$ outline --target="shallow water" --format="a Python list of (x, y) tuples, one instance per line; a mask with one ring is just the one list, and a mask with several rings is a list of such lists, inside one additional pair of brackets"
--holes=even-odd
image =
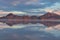
[(9, 24), (4, 23), (0, 23), (0, 40), (60, 40), (60, 23), (56, 22), (40, 22), (42, 23), (33, 24), (29, 23), (31, 24), (16, 24), (12, 26), (7, 25)]

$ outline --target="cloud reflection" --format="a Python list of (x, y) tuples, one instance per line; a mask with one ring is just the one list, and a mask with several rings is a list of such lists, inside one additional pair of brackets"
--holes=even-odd
[(2, 29), (4, 30), (0, 30), (0, 39), (3, 40), (46, 40), (50, 39), (51, 40), (55, 39), (55, 38), (52, 34), (44, 32), (45, 31), (33, 31), (21, 29)]
[[(59, 34), (60, 34), (59, 32), (60, 32), (59, 29), (60, 27), (59, 26), (60, 26), (60, 24), (56, 22), (53, 23), (53, 22), (44, 22), (45, 23), (41, 22), (41, 24), (29, 24), (29, 25), (28, 24), (25, 24), (25, 25), (23, 24), (14, 25), (14, 26), (10, 27), (6, 25), (6, 24), (0, 23), (0, 25), (2, 29), (0, 29), (0, 34), (1, 36), (0, 36), (0, 39), (2, 39), (2, 40), (57, 40), (57, 39), (60, 40), (60, 37), (59, 37), (60, 35)], [(43, 24), (42, 24), (43, 23)], [(44, 24), (44, 25), (43, 25)], [(46, 24), (46, 25), (45, 24)], [(52, 24), (52, 25), (51, 25)], [(24, 25), (24, 26), (23, 26)]]

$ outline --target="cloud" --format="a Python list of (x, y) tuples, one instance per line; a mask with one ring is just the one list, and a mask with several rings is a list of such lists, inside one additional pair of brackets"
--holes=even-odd
[(8, 11), (0, 10), (0, 14), (7, 14), (11, 13), (16, 14), (28, 14), (26, 12), (18, 11)]
[[(54, 3), (52, 1), (44, 0), (1, 0), (0, 2), (0, 6), (4, 6), (3, 5), (8, 7), (8, 8), (4, 10), (19, 10), (24, 9), (22, 10), (26, 9), (39, 8), (44, 8), (44, 7), (52, 5)], [(4, 9), (3, 7), (2, 9)]]
[(58, 3), (54, 3), (52, 6), (43, 8), (39, 8), (35, 9), (27, 10), (27, 12), (30, 12), (39, 13), (37, 12), (42, 13), (49, 12), (53, 12), (59, 15), (60, 15), (60, 3), (56, 2)]
[(20, 4), (26, 4), (27, 5), (34, 4), (34, 2), (38, 2), (38, 0), (14, 0), (10, 3), (15, 6), (16, 6)]
[[(60, 8), (59, 3), (60, 5), (59, 1), (60, 2), (59, 0), (55, 1), (57, 0), (0, 0), (0, 10), (11, 11), (21, 11), (25, 12), (23, 11), (28, 12), (26, 13), (30, 12), (31, 15), (31, 13), (35, 14), (33, 13), (37, 14), (40, 13), (38, 14), (42, 13), (45, 13), (46, 10), (50, 10), (49, 11), (53, 10), (60, 9), (59, 6)], [(24, 11), (26, 10), (28, 10), (28, 11)]]
[(12, 5), (16, 6), (21, 3), (20, 2), (20, 1), (15, 1), (11, 3)]

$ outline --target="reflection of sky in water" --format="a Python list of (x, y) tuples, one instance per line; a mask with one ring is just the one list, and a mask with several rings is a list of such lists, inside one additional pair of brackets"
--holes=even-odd
[[(44, 35), (45, 37), (48, 36), (49, 38), (48, 39), (46, 39), (47, 40), (50, 38), (49, 36), (51, 36), (51, 33), (54, 37), (59, 37), (60, 36), (60, 25), (56, 25), (56, 26), (50, 26), (50, 27), (48, 27), (42, 24), (25, 24), (23, 25), (23, 24), (14, 25), (10, 27), (10, 26), (7, 25), (5, 23), (0, 23), (0, 28), (1, 30), (0, 30), (0, 33), (1, 33), (2, 30), (2, 32), (4, 36), (4, 33), (7, 35), (8, 34), (9, 36), (12, 35), (15, 38), (16, 37), (16, 38), (19, 38), (19, 35), (21, 36), (19, 33), (20, 32), (24, 33), (25, 34), (24, 36), (26, 37), (33, 38), (37, 37), (37, 39), (34, 39), (37, 40), (40, 36), (44, 38)], [(44, 33), (44, 34), (42, 33), (42, 34), (39, 34), (39, 32), (46, 32), (47, 34)], [(35, 34), (35, 35), (32, 35), (32, 34)], [(38, 35), (40, 35), (39, 37)], [(54, 39), (54, 38), (51, 38)], [(44, 39), (41, 39), (44, 40)], [(27, 33), (27, 32), (29, 32)], [(34, 33), (34, 32), (36, 32)], [(48, 36), (48, 35), (50, 35)], [(31, 37), (31, 36), (33, 36)], [(27, 31), (27, 32), (26, 31)], [(26, 33), (25, 33), (26, 32)], [(11, 33), (11, 34), (10, 34)], [(17, 33), (17, 34), (16, 33)], [(0, 34), (1, 35), (1, 34)], [(57, 38), (56, 39), (57, 39)]]

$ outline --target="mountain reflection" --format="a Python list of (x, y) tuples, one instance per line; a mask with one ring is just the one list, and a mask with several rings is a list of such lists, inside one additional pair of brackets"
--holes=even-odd
[[(54, 27), (57, 26), (58, 27), (59, 24), (60, 24), (60, 22), (47, 22), (47, 21), (45, 21), (43, 22), (43, 21), (41, 21), (39, 23), (33, 23), (31, 22), (32, 25), (29, 24), (29, 23), (19, 23), (19, 22), (2, 22), (2, 23), (6, 23), (8, 25), (13, 27), (14, 25), (18, 25), (19, 24), (19, 27), (20, 27), (20, 24), (23, 24), (24, 26), (26, 24), (27, 26), (24, 27), (23, 28), (17, 28), (17, 29), (14, 29), (14, 28), (9, 28), (9, 27), (8, 28), (7, 27), (2, 29), (0, 29), (0, 40), (60, 40), (60, 36), (56, 37), (53, 33), (49, 33), (49, 32), (47, 32), (47, 29), (49, 31), (49, 27)], [(36, 24), (36, 25), (32, 26), (33, 24)], [(1, 25), (2, 26), (3, 24)], [(29, 24), (29, 25), (28, 24)], [(39, 26), (40, 25), (40, 26)], [(44, 26), (43, 26), (44, 25)], [(17, 26), (18, 27), (18, 26)], [(46, 31), (45, 30), (46, 30)], [(60, 31), (59, 31), (60, 32)]]
[(43, 22), (45, 21), (41, 22), (40, 23), (48, 27), (51, 27), (52, 25), (52, 27), (60, 24), (60, 22), (50, 22), (52, 21), (48, 22), (49, 21), (45, 22), (47, 21)]
[[(52, 30), (54, 28), (54, 29), (59, 29), (60, 30), (60, 22), (52, 22), (51, 21), (49, 22), (49, 21), (39, 21), (39, 22), (36, 22), (34, 23), (34, 22), (30, 22), (30, 24), (29, 23), (24, 23), (24, 22), (16, 22), (14, 21), (14, 22), (8, 22), (8, 21), (6, 21), (4, 22), (2, 21), (1, 23), (4, 23), (4, 24), (2, 24), (2, 25), (0, 24), (0, 26), (2, 26), (2, 27), (0, 27), (0, 28), (2, 28), (2, 29), (0, 29), (0, 40), (60, 40), (60, 36), (59, 33), (60, 31)], [(14, 27), (16, 26), (16, 27), (18, 27), (18, 26), (16, 26), (17, 25), (19, 24), (19, 27), (22, 27), (22, 28), (16, 28), (16, 29), (13, 28), (13, 25)], [(23, 27), (20, 24), (24, 25), (24, 27)], [(55, 36), (55, 33), (56, 35), (59, 35), (58, 37), (57, 36)], [(53, 33), (50, 32), (51, 29)], [(7, 24), (9, 27), (6, 26), (6, 24)], [(6, 26), (6, 28), (3, 28), (4, 27)], [(25, 24), (28, 26), (25, 26)], [(53, 31), (56, 31), (56, 32), (53, 32)], [(33, 27), (32, 25), (34, 25)], [(11, 29), (10, 27), (12, 27)], [(5, 24), (5, 23), (7, 23)], [(35, 25), (34, 24), (35, 24)], [(4, 26), (3, 26), (4, 25)], [(15, 25), (15, 26), (14, 26)], [(49, 31), (49, 32), (48, 32)]]
[(29, 23), (31, 24), (35, 24), (39, 23), (44, 25), (48, 27), (52, 26), (56, 26), (56, 25), (60, 24), (60, 22), (56, 22), (50, 21), (35, 21), (37, 22), (33, 21), (32, 21), (28, 23), (25, 22), (22, 22), (10, 21), (11, 22), (7, 21), (3, 22), (2, 20), (2, 23), (6, 23), (7, 25), (11, 26), (19, 24), (29, 24)]

